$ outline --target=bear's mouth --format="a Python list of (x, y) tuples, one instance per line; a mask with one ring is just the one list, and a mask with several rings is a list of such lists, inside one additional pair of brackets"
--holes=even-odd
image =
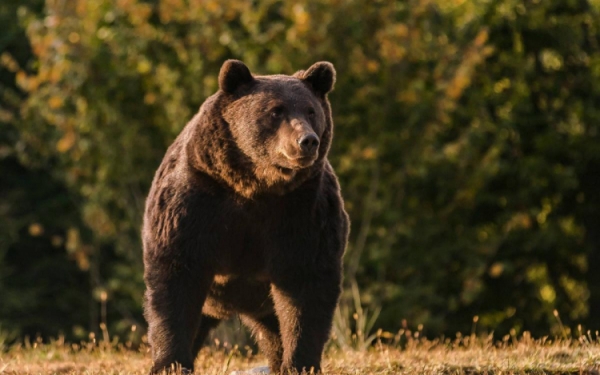
[(280, 172), (285, 175), (290, 175), (294, 174), (295, 170), (291, 168), (284, 167), (282, 166), (276, 165), (276, 167), (278, 170)]
[(302, 167), (307, 167), (313, 164), (316, 159), (317, 159), (317, 155), (312, 155), (308, 156), (301, 157), (295, 158), (290, 160)]
[(312, 166), (315, 161), (316, 161), (317, 157), (316, 155), (305, 156), (295, 157), (288, 157), (286, 154), (287, 164), (290, 166), (287, 168), (296, 169), (301, 169), (306, 168)]
[(317, 159), (317, 155), (302, 156), (294, 157), (289, 156), (286, 152), (282, 152), (280, 162), (275, 164), (274, 167), (283, 175), (287, 177), (291, 177), (297, 172), (303, 169), (311, 167)]

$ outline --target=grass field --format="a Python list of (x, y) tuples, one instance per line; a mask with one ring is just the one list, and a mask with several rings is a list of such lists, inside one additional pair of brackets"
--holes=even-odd
[[(499, 342), (493, 342), (489, 339), (472, 336), (441, 340), (429, 340), (411, 336), (387, 344), (379, 342), (366, 351), (328, 349), (324, 359), (324, 371), (329, 374), (466, 374), (470, 375), (487, 374), (491, 375), (510, 374), (575, 374), (600, 375), (600, 340), (589, 335), (574, 339), (564, 339), (552, 340), (548, 338), (533, 340), (526, 334), (519, 338), (508, 336)], [(50, 343), (37, 342), (32, 344), (13, 346), (0, 355), (0, 374), (146, 374), (151, 364), (150, 354), (147, 346), (137, 350), (128, 350), (125, 345), (87, 343), (68, 344), (58, 340)], [(266, 364), (265, 359), (259, 355), (254, 355), (245, 350), (217, 348), (213, 346), (203, 349), (196, 363), (196, 374), (228, 374), (234, 370), (242, 370)]]

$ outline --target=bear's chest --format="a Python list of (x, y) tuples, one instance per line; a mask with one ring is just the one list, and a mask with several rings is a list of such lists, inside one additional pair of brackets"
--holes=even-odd
[(270, 195), (251, 200), (240, 200), (227, 193), (208, 194), (204, 191), (190, 200), (189, 217), (202, 218), (191, 223), (198, 226), (199, 246), (198, 251), (214, 264), (216, 274), (238, 276), (263, 281), (267, 276), (270, 262), (278, 253), (298, 251), (299, 248), (314, 247), (310, 237), (318, 233), (316, 226), (318, 213), (314, 192), (306, 189), (282, 196)]
[(271, 236), (280, 231), (278, 224), (279, 220), (273, 220), (273, 215), (277, 216), (276, 209), (271, 208), (271, 216), (264, 213), (269, 210), (260, 209), (253, 205), (243, 205), (225, 202), (212, 218), (215, 222), (216, 231), (211, 234), (216, 237), (217, 244), (215, 248), (217, 261), (217, 274), (241, 276), (256, 279), (264, 278), (270, 254), (274, 252), (274, 246)]

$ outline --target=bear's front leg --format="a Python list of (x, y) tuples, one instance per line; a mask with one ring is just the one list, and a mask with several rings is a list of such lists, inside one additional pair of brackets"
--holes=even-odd
[(180, 368), (184, 372), (193, 372), (194, 358), (193, 346), (201, 321), (201, 312), (212, 277), (198, 273), (194, 274), (186, 267), (182, 267), (174, 271), (172, 268), (167, 276), (164, 272), (150, 271), (146, 276), (145, 315), (149, 325), (148, 336), (152, 351), (153, 365), (150, 374), (160, 373), (164, 371), (168, 373), (175, 372)]
[(280, 274), (272, 284), (272, 295), (280, 326), (283, 348), (283, 362), (281, 368), (281, 373), (296, 372), (309, 371), (319, 372), (323, 350), (330, 334), (334, 312), (341, 290), (341, 267), (332, 267), (313, 272), (303, 272), (299, 270)]

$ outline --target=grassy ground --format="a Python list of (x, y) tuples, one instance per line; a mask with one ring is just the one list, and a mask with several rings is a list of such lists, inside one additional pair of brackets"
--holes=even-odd
[[(367, 351), (328, 349), (324, 359), (324, 371), (330, 374), (441, 374), (445, 375), (458, 374), (476, 375), (481, 374), (575, 374), (600, 375), (600, 340), (584, 336), (577, 340), (533, 340), (526, 335), (518, 339), (507, 336), (503, 342), (493, 343), (487, 339), (468, 337), (451, 340), (428, 340), (411, 338), (401, 340), (402, 345), (377, 344)], [(89, 343), (74, 345), (56, 341), (48, 344), (39, 343), (14, 346), (0, 356), (0, 374), (146, 374), (151, 364), (150, 354), (147, 347), (137, 350), (127, 350), (123, 345), (100, 345)], [(234, 370), (246, 369), (265, 364), (264, 358), (249, 353), (244, 350), (225, 350), (214, 348), (204, 348), (196, 362), (197, 374), (227, 374)]]

